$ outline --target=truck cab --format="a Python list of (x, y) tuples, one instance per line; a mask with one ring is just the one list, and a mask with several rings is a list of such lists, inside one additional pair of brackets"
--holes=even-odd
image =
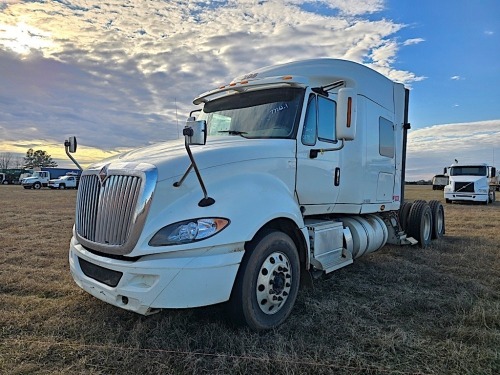
[(37, 190), (43, 187), (47, 187), (50, 179), (50, 173), (47, 171), (34, 171), (30, 177), (26, 177), (21, 181), (21, 185), (26, 189), (33, 189)]
[(481, 164), (455, 164), (445, 169), (449, 176), (449, 183), (444, 189), (444, 196), (446, 203), (459, 202), (475, 202), (482, 203), (486, 205), (495, 201), (495, 187), (490, 184), (490, 179), (496, 175), (496, 168), (483, 163)]

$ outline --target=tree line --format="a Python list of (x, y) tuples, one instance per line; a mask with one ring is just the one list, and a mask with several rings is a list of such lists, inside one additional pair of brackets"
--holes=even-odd
[(28, 169), (32, 169), (40, 167), (55, 167), (59, 166), (45, 150), (34, 150), (33, 148), (29, 148), (26, 153), (26, 156), (23, 158), (17, 157), (16, 159), (13, 154), (9, 152), (0, 153), (0, 169), (21, 168)]

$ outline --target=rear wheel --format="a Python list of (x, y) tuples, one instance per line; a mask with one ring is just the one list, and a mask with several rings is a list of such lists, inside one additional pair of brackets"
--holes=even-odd
[(409, 212), (413, 203), (409, 202), (403, 202), (401, 206), (399, 212), (399, 218), (402, 231), (406, 231), (408, 219)]
[(496, 198), (495, 194), (495, 190), (494, 192), (493, 190), (489, 192), (489, 198), (488, 196), (489, 203), (494, 203)]
[(432, 212), (430, 206), (425, 202), (417, 202), (413, 204), (409, 214), (408, 221), (408, 229), (407, 231), (408, 235), (414, 238), (419, 241), (420, 247), (424, 248), (430, 245), (432, 236)]
[(231, 318), (235, 323), (248, 325), (252, 330), (259, 331), (274, 328), (283, 322), (289, 315), (292, 310), (298, 292), (300, 276), (300, 262), (296, 246), (292, 239), (283, 232), (273, 231), (264, 231), (249, 243), (238, 273), (229, 304), (229, 310)]
[(432, 200), (428, 202), (432, 212), (433, 225), (432, 223), (432, 239), (438, 239), (444, 236), (445, 230), (445, 226), (444, 209), (440, 201), (436, 200)]

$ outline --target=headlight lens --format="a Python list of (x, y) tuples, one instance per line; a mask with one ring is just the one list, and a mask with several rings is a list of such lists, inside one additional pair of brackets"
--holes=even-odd
[(157, 232), (149, 242), (149, 246), (164, 246), (181, 244), (195, 242), (211, 237), (221, 231), (229, 225), (229, 220), (222, 218), (200, 218), (198, 219), (188, 220), (172, 224), (164, 227)]

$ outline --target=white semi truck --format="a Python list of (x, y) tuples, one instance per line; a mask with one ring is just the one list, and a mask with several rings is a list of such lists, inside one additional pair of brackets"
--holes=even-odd
[(80, 287), (101, 300), (122, 308), (146, 315), (168, 308), (188, 308), (226, 302), (230, 318), (257, 331), (272, 328), (282, 323), (291, 312), (300, 285), (307, 285), (316, 277), (327, 274), (352, 263), (354, 259), (377, 250), (387, 243), (403, 245), (420, 243), (423, 248), (444, 233), (444, 210), (439, 201), (403, 203), (409, 90), (361, 64), (337, 59), (314, 59), (262, 68), (236, 78), (230, 83), (194, 98), (194, 105), (202, 105), (196, 118), (190, 117), (183, 132), (185, 140), (157, 144), (96, 163), (83, 171), (78, 192), (75, 225), (69, 251), (70, 270), (75, 281)]
[(455, 164), (443, 170), (449, 175), (449, 183), (444, 189), (444, 198), (447, 203), (458, 202), (479, 202), (484, 204), (493, 203), (496, 199), (495, 194), (496, 186), (493, 182), (496, 175), (496, 168), (483, 163), (481, 164)]

